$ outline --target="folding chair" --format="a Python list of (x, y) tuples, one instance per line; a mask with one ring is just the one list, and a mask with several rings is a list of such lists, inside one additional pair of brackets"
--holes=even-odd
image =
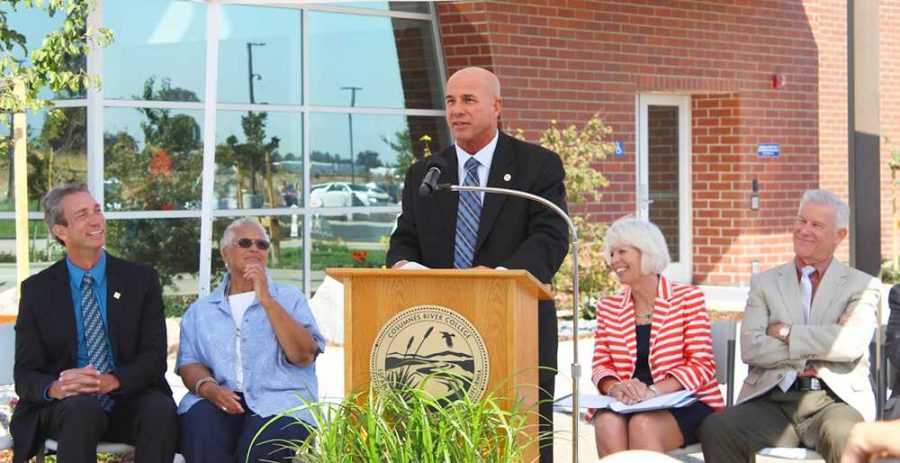
[[(881, 419), (886, 398), (886, 388), (887, 378), (886, 357), (883, 350), (884, 331), (883, 326), (879, 325), (869, 346), (870, 370), (870, 374), (875, 394), (877, 419)], [(800, 447), (796, 448), (789, 448), (778, 447), (774, 448), (765, 448), (756, 454), (758, 460), (760, 456), (776, 459), (792, 461), (802, 461), (825, 462), (824, 458), (814, 450)]]
[[(734, 391), (734, 383), (737, 323), (733, 320), (724, 320), (712, 323), (711, 330), (712, 345), (716, 366), (716, 382), (726, 385), (726, 407), (733, 405)], [(668, 452), (668, 455), (677, 456), (684, 456), (702, 451), (701, 445), (697, 443)]]

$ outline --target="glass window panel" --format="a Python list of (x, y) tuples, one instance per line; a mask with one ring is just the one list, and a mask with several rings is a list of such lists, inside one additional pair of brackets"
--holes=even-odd
[[(48, 234), (44, 220), (30, 220), (28, 224), (29, 274), (33, 275), (45, 269), (64, 256), (64, 248), (60, 245)], [(2, 219), (0, 223), (0, 290), (8, 290), (16, 287), (16, 242), (15, 219)], [(13, 298), (0, 298), (0, 304), (7, 301), (11, 303), (16, 302)], [(0, 310), (10, 308), (0, 305)]]
[(293, 9), (223, 5), (221, 10), (219, 39), (218, 78), (218, 101), (230, 103), (287, 104), (297, 105), (301, 103), (302, 65), (302, 52), (301, 37), (302, 11)]
[(105, 108), (104, 147), (105, 170), (104, 181), (106, 210), (115, 211), (190, 209), (199, 209), (201, 193), (202, 145), (202, 112), (163, 109)]
[(163, 286), (164, 305), (168, 316), (179, 316), (198, 296), (200, 219), (122, 219), (107, 221), (106, 247), (110, 253), (118, 257), (150, 265), (158, 272)]
[(650, 105), (648, 109), (648, 117), (649, 197), (652, 202), (649, 209), (649, 220), (660, 227), (666, 240), (672, 262), (680, 262), (679, 243), (679, 217), (679, 127), (678, 120), (679, 106), (664, 106)]
[[(105, 0), (103, 4), (104, 25), (114, 30), (115, 40), (104, 50), (104, 98), (178, 101), (201, 101), (204, 92), (206, 15), (203, 3), (181, 0)], [(153, 83), (162, 88), (153, 90)]]
[[(450, 144), (450, 136), (444, 119), (439, 117), (314, 113), (310, 117), (311, 168), (311, 190), (308, 206), (317, 207), (379, 206), (399, 203), (405, 172), (415, 159), (423, 156), (426, 150), (437, 150)], [(349, 155), (351, 148), (356, 155), (352, 164)]]
[[(16, 59), (25, 59), (25, 65), (32, 65), (31, 53), (42, 45), (43, 39), (49, 34), (61, 26), (65, 17), (65, 11), (57, 11), (54, 16), (49, 16), (46, 11), (33, 8), (27, 8), (20, 4), (17, 10), (12, 11), (7, 2), (0, 5), (0, 11), (8, 12), (7, 21), (11, 28), (25, 36), (25, 51), (18, 46), (12, 47), (12, 56)], [(74, 93), (67, 90), (55, 94), (45, 87), (39, 94), (39, 98), (50, 99), (65, 99), (84, 98), (84, 90)], [(68, 64), (68, 69), (74, 71), (86, 69), (86, 60), (83, 56)]]
[(428, 2), (417, 2), (407, 1), (399, 2), (377, 1), (371, 1), (367, 2), (346, 2), (332, 3), (329, 5), (344, 7), (360, 8), (408, 12), (425, 13), (430, 13)]
[[(27, 113), (28, 136), (27, 141), (28, 183), (29, 211), (40, 211), (40, 199), (46, 194), (49, 185), (71, 182), (86, 182), (87, 174), (86, 141), (86, 108), (82, 107), (60, 109), (52, 113), (45, 110)], [(15, 210), (12, 161), (13, 152), (11, 148), (0, 157), (0, 210), (9, 211)], [(6, 134), (11, 137), (12, 133)]]
[(431, 23), (426, 21), (319, 12), (310, 12), (310, 98), (313, 105), (431, 109), (443, 107), (442, 80), (439, 73)]
[(389, 237), (396, 221), (397, 213), (358, 213), (335, 215), (324, 215), (316, 214), (311, 217), (311, 235), (313, 249), (311, 259), (311, 288), (318, 288), (324, 278), (326, 268), (339, 267), (369, 267), (380, 268), (384, 266)]
[(295, 113), (219, 111), (218, 115), (217, 132), (215, 189), (216, 207), (220, 209), (232, 209), (286, 207), (299, 205), (303, 177), (302, 114)]
[[(266, 230), (272, 244), (268, 256), (267, 268), (270, 275), (277, 282), (293, 286), (303, 290), (303, 249), (302, 245), (303, 227), (303, 220), (302, 215), (277, 215), (256, 217)], [(214, 220), (213, 242), (214, 250), (213, 255), (211, 288), (217, 287), (224, 275), (225, 269), (220, 253), (218, 252), (220, 240), (225, 228), (237, 218), (225, 217)]]

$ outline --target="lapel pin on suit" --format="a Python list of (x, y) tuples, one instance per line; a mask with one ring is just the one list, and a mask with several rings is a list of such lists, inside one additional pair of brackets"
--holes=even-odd
[(503, 180), (507, 182), (509, 182), (510, 181), (512, 177), (511, 174), (508, 173), (504, 175)]
[(122, 294), (120, 292), (116, 291), (115, 293), (114, 291), (113, 297), (114, 299), (119, 300), (121, 298)]

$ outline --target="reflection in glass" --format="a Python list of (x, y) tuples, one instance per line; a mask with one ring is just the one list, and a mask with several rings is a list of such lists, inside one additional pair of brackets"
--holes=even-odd
[(660, 228), (666, 240), (672, 262), (680, 262), (679, 247), (679, 157), (678, 106), (648, 106), (648, 145), (649, 167), (649, 197), (652, 201), (649, 210), (649, 219)]
[(231, 103), (286, 104), (297, 105), (301, 103), (302, 61), (301, 28), (301, 11), (294, 9), (223, 5), (221, 9), (218, 68), (218, 102)]
[(112, 254), (121, 258), (150, 265), (158, 272), (163, 288), (164, 302), (168, 316), (179, 315), (197, 296), (199, 267), (200, 233), (200, 219), (131, 219), (111, 220), (107, 219), (106, 248)]
[[(380, 206), (399, 203), (403, 180), (410, 165), (431, 150), (437, 150), (450, 144), (450, 136), (443, 118), (422, 116), (399, 116), (355, 114), (349, 122), (346, 114), (313, 113), (310, 118), (310, 196), (307, 205), (315, 207)], [(352, 131), (354, 160), (350, 162), (350, 135)]]
[[(10, 26), (25, 37), (25, 50), (16, 45), (9, 49), (11, 57), (17, 60), (25, 60), (22, 64), (29, 66), (33, 64), (31, 58), (32, 52), (41, 46), (45, 37), (60, 27), (65, 19), (65, 11), (57, 11), (53, 17), (49, 16), (46, 11), (24, 7), (20, 4), (16, 10), (10, 11), (5, 4), (2, 9), (7, 12), (6, 20)], [(64, 90), (56, 94), (47, 88), (40, 90), (38, 97), (44, 99), (69, 99), (84, 98), (85, 94), (83, 90), (74, 93), (68, 90)], [(82, 56), (66, 64), (66, 69), (73, 71), (86, 70), (86, 58)]]
[(311, 232), (313, 248), (311, 258), (311, 288), (318, 288), (324, 278), (325, 269), (333, 267), (370, 267), (379, 268), (384, 266), (389, 237), (398, 213), (359, 213), (335, 215), (312, 215)]
[[(310, 12), (310, 98), (313, 105), (430, 109), (443, 107), (442, 85), (430, 21), (426, 21), (319, 12)], [(350, 93), (344, 88), (358, 87), (357, 91)]]
[(302, 128), (302, 116), (298, 113), (220, 111), (217, 128), (215, 192), (216, 207), (220, 209), (268, 208), (298, 206), (303, 177)]
[(379, 10), (401, 11), (404, 12), (429, 13), (428, 2), (402, 1), (369, 1), (367, 2), (349, 2), (329, 3), (329, 5), (341, 7), (374, 9)]
[[(40, 210), (40, 199), (48, 192), (48, 186), (71, 182), (86, 182), (87, 174), (86, 145), (86, 108), (82, 107), (61, 108), (53, 113), (43, 110), (27, 113), (28, 135), (27, 141), (28, 185), (29, 210), (36, 211)], [(12, 145), (7, 153), (0, 157), (0, 210), (14, 211), (14, 187), (13, 182)]]
[[(64, 248), (56, 242), (54, 238), (48, 234), (46, 223), (42, 220), (29, 220), (28, 224), (29, 272), (33, 275), (48, 267), (64, 256)], [(0, 291), (16, 287), (16, 242), (15, 220), (11, 219), (0, 220)], [(0, 309), (6, 308), (0, 305)]]
[(313, 113), (310, 119), (310, 170), (311, 178), (309, 207), (380, 206), (399, 203), (402, 186), (406, 171), (415, 160), (420, 158), (429, 150), (437, 150), (450, 144), (450, 137), (443, 117), (375, 115), (353, 114), (352, 123), (354, 162), (350, 162), (350, 130), (347, 114)]
[[(255, 217), (266, 230), (272, 245), (269, 251), (267, 266), (269, 274), (275, 281), (296, 287), (303, 291), (303, 250), (302, 246), (303, 224), (302, 215), (275, 215)], [(213, 251), (211, 287), (215, 288), (224, 276), (225, 268), (219, 252), (220, 240), (226, 227), (237, 218), (231, 217), (222, 217), (215, 220), (213, 226)]]
[[(175, 101), (200, 101), (204, 91), (205, 61), (205, 5), (199, 2), (160, 0), (104, 0), (103, 5), (104, 25), (114, 30), (115, 39), (104, 51), (103, 89), (105, 98)], [(168, 82), (181, 92), (147, 92), (147, 82)]]
[(202, 112), (146, 108), (106, 108), (105, 113), (104, 145), (105, 173), (104, 177), (105, 197), (105, 208), (110, 211), (199, 209), (201, 193), (202, 145)]

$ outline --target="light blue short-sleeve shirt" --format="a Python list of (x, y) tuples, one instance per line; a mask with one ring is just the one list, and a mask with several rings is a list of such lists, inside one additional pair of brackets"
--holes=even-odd
[[(240, 335), (244, 396), (250, 410), (263, 417), (273, 416), (304, 404), (297, 395), (312, 404), (318, 400), (315, 361), (302, 367), (290, 363), (279, 343), (262, 305), (256, 299), (245, 312), (240, 331), (235, 325), (225, 292), (230, 276), (226, 277), (214, 292), (198, 300), (189, 307), (181, 321), (180, 343), (175, 369), (177, 373), (182, 365), (198, 363), (208, 368), (218, 383), (232, 389), (236, 387), (236, 349), (234, 338)], [(325, 339), (318, 327), (305, 297), (297, 288), (275, 282), (267, 275), (270, 294), (287, 312), (296, 321), (310, 332), (318, 346), (318, 353), (323, 353), (325, 346)], [(178, 408), (178, 414), (186, 413), (195, 403), (204, 400), (190, 391), (181, 401)], [(308, 423), (315, 423), (305, 408), (292, 414)]]

